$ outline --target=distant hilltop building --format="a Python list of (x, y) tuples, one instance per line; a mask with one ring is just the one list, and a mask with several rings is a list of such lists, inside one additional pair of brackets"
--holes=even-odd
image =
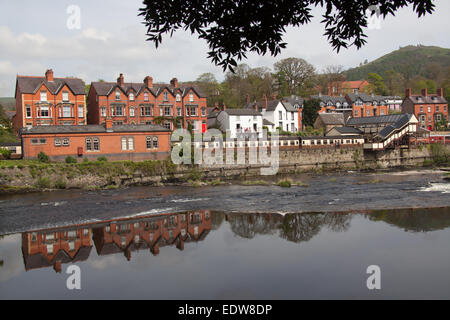
[(159, 124), (172, 131), (179, 127), (186, 128), (190, 127), (195, 132), (205, 132), (207, 128), (207, 105), (206, 96), (195, 86), (179, 83), (177, 78), (173, 78), (169, 84), (154, 83), (152, 77), (148, 76), (141, 82), (125, 82), (124, 75), (120, 74), (116, 82), (92, 82), (88, 96), (88, 124), (104, 124), (107, 118), (111, 117), (114, 125), (137, 124)]
[(16, 105), (16, 113), (13, 119), (13, 125), (16, 132), (25, 127), (62, 125), (86, 125), (85, 84), (81, 79), (75, 78), (55, 78), (52, 69), (45, 71), (45, 76), (17, 76), (15, 93)]

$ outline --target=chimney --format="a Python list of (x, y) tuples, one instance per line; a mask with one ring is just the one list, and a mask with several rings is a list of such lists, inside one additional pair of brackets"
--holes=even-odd
[(177, 78), (173, 78), (170, 82), (170, 83), (173, 87), (178, 88), (178, 80)]
[(224, 111), (226, 110), (226, 106), (225, 103), (223, 103), (222, 108), (223, 112)]
[(258, 111), (258, 105), (256, 104), (254, 104), (253, 107), (254, 110)]
[(266, 94), (264, 94), (263, 97), (263, 108), (265, 108), (266, 110), (268, 103), (268, 102)]
[(411, 88), (407, 88), (405, 94), (406, 94), (406, 98), (410, 97), (411, 95)]
[(55, 261), (53, 266), (53, 270), (54, 269), (56, 273), (61, 273), (62, 269), (62, 265), (61, 261)]
[(54, 81), (53, 71), (52, 69), (48, 69), (45, 74), (46, 80), (49, 81)]
[(144, 83), (147, 87), (152, 88), (153, 86), (153, 78), (149, 76), (146, 76), (144, 80)]
[(184, 241), (180, 239), (179, 241), (178, 239), (177, 246), (175, 247), (181, 251), (185, 250), (184, 249)]
[(275, 93), (273, 96), (273, 100), (277, 100), (277, 95)]
[(247, 94), (247, 106), (250, 102), (250, 96), (251, 95)]
[(105, 127), (107, 132), (112, 132), (112, 130), (113, 122), (111, 117), (107, 117), (105, 121)]
[(151, 251), (154, 256), (155, 254), (155, 256), (159, 254), (160, 250), (159, 251), (159, 246), (157, 245), (153, 245), (155, 246), (151, 248), (150, 251)]
[(422, 96), (427, 97), (428, 93), (427, 95), (427, 88), (423, 89), (422, 90)]
[(437, 96), (443, 97), (443, 88), (438, 88), (440, 89), (437, 89), (436, 94), (437, 92)]
[(124, 86), (124, 77), (122, 73), (119, 74), (121, 75), (117, 78), (117, 82), (121, 87)]

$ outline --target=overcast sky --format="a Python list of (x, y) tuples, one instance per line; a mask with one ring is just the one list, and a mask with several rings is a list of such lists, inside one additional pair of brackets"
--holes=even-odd
[[(156, 50), (153, 44), (145, 41), (145, 26), (141, 24), (142, 18), (137, 16), (142, 0), (59, 0), (23, 1), (0, 0), (0, 96), (14, 96), (15, 81), (16, 75), (43, 75), (47, 68), (53, 68), (56, 77), (73, 76), (80, 77), (87, 83), (101, 79), (114, 82), (119, 73), (124, 73), (125, 81), (141, 82), (147, 74), (152, 76), (155, 82), (168, 82), (173, 76), (182, 81), (195, 80), (201, 73), (212, 72), (218, 80), (223, 80), (222, 69), (214, 66), (207, 57), (208, 49), (205, 42), (188, 33), (179, 31), (172, 38), (166, 37), (160, 47)], [(273, 64), (282, 58), (295, 57), (304, 58), (319, 70), (329, 64), (340, 64), (347, 68), (356, 66), (366, 59), (371, 61), (402, 46), (421, 44), (450, 48), (450, 23), (448, 17), (450, 10), (450, 0), (435, 0), (436, 12), (420, 19), (412, 12), (412, 8), (405, 8), (399, 11), (396, 17), (390, 17), (381, 22), (381, 30), (368, 30), (368, 44), (359, 51), (353, 48), (336, 54), (323, 36), (324, 26), (319, 23), (321, 11), (314, 10), (315, 17), (309, 25), (298, 28), (290, 28), (284, 38), (288, 46), (278, 57), (251, 55), (244, 62), (253, 67), (267, 66), (272, 68)], [(73, 4), (78, 5), (81, 11), (81, 29), (67, 29), (67, 7)]]

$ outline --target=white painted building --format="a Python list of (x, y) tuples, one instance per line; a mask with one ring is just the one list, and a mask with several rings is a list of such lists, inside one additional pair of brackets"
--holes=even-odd
[(252, 136), (262, 138), (263, 134), (263, 119), (262, 115), (259, 111), (252, 109), (226, 109), (222, 111), (215, 111), (208, 115), (208, 129), (216, 128), (225, 133), (230, 129), (230, 138), (235, 139), (241, 137), (250, 137)]
[(251, 109), (260, 111), (264, 120), (268, 123), (273, 123), (273, 126), (266, 126), (270, 132), (275, 132), (279, 128), (283, 131), (295, 132), (299, 131), (298, 124), (298, 109), (295, 109), (290, 102), (286, 101), (273, 100), (271, 101), (264, 100), (261, 102), (256, 102), (247, 104), (246, 109)]

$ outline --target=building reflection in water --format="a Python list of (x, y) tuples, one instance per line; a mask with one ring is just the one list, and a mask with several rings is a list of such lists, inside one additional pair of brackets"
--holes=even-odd
[(119, 219), (97, 223), (60, 228), (49, 229), (22, 233), (22, 252), (26, 271), (39, 268), (53, 267), (56, 272), (61, 272), (63, 264), (88, 260), (94, 242), (98, 256), (123, 253), (127, 259), (131, 260), (131, 252), (148, 248), (152, 254), (157, 255), (161, 247), (175, 245), (179, 250), (183, 250), (185, 242), (194, 242), (204, 240), (211, 228), (211, 213), (207, 210), (202, 210), (190, 212), (154, 215), (130, 219)]
[[(323, 228), (333, 232), (346, 232), (350, 227), (350, 222), (355, 215), (351, 213), (333, 213), (293, 214), (259, 213), (255, 214), (239, 213), (227, 214), (205, 210), (187, 212), (144, 216), (138, 218), (118, 219), (90, 224), (28, 232), (22, 234), (22, 251), (26, 270), (53, 266), (56, 272), (61, 272), (61, 264), (88, 260), (93, 244), (99, 256), (114, 254), (123, 254), (128, 261), (132, 258), (132, 252), (140, 250), (148, 250), (154, 255), (158, 255), (161, 248), (165, 246), (175, 246), (182, 251), (186, 242), (203, 241), (210, 231), (218, 229), (225, 220), (233, 233), (240, 237), (250, 239), (258, 235), (271, 235), (297, 243), (309, 241), (321, 232)], [(409, 232), (426, 232), (450, 228), (450, 207), (446, 208), (385, 210), (358, 212), (362, 216), (373, 221), (382, 221)]]

